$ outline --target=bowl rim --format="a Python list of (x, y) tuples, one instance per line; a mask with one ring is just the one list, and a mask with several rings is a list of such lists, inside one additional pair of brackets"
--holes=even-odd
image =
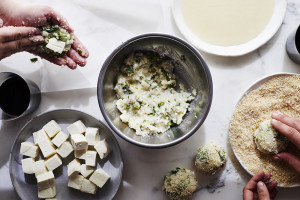
[[(213, 86), (211, 74), (209, 69), (201, 54), (197, 51), (194, 47), (184, 40), (175, 36), (163, 33), (145, 33), (131, 38), (124, 42), (113, 51), (107, 58), (103, 64), (99, 76), (97, 86), (97, 93), (98, 103), (103, 116), (110, 128), (119, 136), (125, 140), (140, 147), (156, 149), (169, 147), (177, 144), (185, 140), (195, 133), (200, 127), (204, 122), (209, 112), (212, 103), (213, 93)], [(115, 55), (124, 48), (128, 45), (140, 39), (148, 38), (151, 37), (163, 37), (169, 39), (174, 40), (182, 44), (187, 47), (190, 51), (196, 55), (202, 65), (206, 75), (208, 84), (208, 100), (203, 117), (197, 123), (194, 128), (185, 134), (181, 137), (175, 140), (166, 143), (154, 144), (150, 144), (139, 142), (129, 137), (125, 134), (118, 130), (111, 121), (106, 112), (104, 107), (102, 91), (103, 87), (103, 80), (109, 64)]]
[(116, 191), (113, 197), (115, 197), (118, 192), (120, 189), (120, 188), (123, 178), (124, 165), (122, 152), (119, 144), (117, 139), (109, 127), (107, 127), (107, 125), (97, 118), (92, 115), (82, 111), (73, 109), (69, 109), (65, 108), (66, 109), (57, 109), (46, 111), (35, 116), (26, 123), (20, 130), (15, 138), (12, 146), (10, 150), (9, 170), (10, 177), (13, 187), (19, 198), (23, 200), (23, 196), (22, 198), (19, 193), (16, 189), (15, 186), (15, 182), (13, 178), (12, 171), (12, 165), (13, 159), (12, 154), (13, 150), (15, 147), (18, 139), (21, 135), (25, 128), (29, 125), (36, 119), (44, 115), (46, 115), (52, 112), (63, 111), (69, 112), (69, 111), (73, 112), (82, 113), (89, 116), (90, 117), (95, 119), (107, 129), (107, 131), (111, 132), (111, 136), (112, 138), (115, 142), (119, 150), (121, 161), (120, 159), (121, 165), (120, 182)]

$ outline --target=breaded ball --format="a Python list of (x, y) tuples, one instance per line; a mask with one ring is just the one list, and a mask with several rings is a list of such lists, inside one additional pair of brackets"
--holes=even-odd
[(170, 199), (175, 200), (187, 200), (191, 198), (197, 187), (197, 181), (192, 171), (187, 169), (176, 167), (178, 168), (176, 168), (172, 170), (165, 176), (163, 184), (162, 189)]
[(195, 159), (195, 165), (198, 170), (204, 173), (209, 174), (213, 174), (221, 168), (223, 167), (226, 162), (227, 158), (227, 155), (224, 149), (216, 145), (216, 144), (212, 142), (208, 144), (207, 144), (202, 147), (199, 148), (196, 154)]
[(256, 146), (258, 150), (264, 153), (271, 154), (276, 154), (285, 150), (288, 145), (289, 142), (287, 138), (276, 130), (276, 129), (272, 127), (271, 122), (271, 120), (268, 120), (261, 122), (258, 128), (255, 132), (254, 135), (254, 139)]

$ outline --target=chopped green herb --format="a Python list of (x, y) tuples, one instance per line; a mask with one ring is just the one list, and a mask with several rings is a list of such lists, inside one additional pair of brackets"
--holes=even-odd
[(34, 63), (38, 61), (38, 58), (31, 58), (30, 61)]
[(167, 81), (170, 81), (170, 77), (168, 76), (170, 76), (168, 72), (162, 67), (161, 66), (161, 71), (162, 71)]
[(77, 50), (80, 55), (82, 55), (83, 52), (81, 48), (79, 46)]
[(124, 94), (132, 94), (132, 92), (126, 84), (124, 87), (122, 87)]
[(159, 108), (165, 104), (165, 102), (160, 102), (158, 105)]

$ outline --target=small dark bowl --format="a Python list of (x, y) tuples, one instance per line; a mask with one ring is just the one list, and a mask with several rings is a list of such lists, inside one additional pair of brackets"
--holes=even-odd
[[(182, 39), (166, 34), (151, 33), (137, 36), (125, 42), (110, 54), (103, 65), (99, 76), (97, 92), (99, 105), (102, 113), (110, 128), (121, 137), (127, 141), (142, 147), (153, 148), (159, 148), (168, 147), (180, 143), (189, 137), (197, 131), (204, 121), (209, 111), (212, 102), (213, 90), (211, 75), (207, 65), (198, 51)], [(120, 113), (116, 107), (116, 103), (117, 97), (114, 89), (120, 69), (122, 63), (129, 54), (137, 51), (151, 51), (157, 53), (162, 57), (166, 56), (172, 59), (175, 63), (174, 71), (177, 83), (182, 83), (187, 91), (191, 92), (195, 89), (197, 94), (190, 106), (191, 110), (184, 117), (183, 121), (180, 125), (173, 127), (164, 133), (145, 137), (136, 135), (134, 130), (130, 128), (120, 120)]]

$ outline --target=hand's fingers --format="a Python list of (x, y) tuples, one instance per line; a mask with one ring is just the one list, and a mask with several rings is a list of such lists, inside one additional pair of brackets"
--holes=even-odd
[(70, 58), (66, 56), (60, 57), (50, 57), (46, 55), (43, 53), (41, 53), (37, 51), (27, 51), (29, 52), (36, 55), (40, 56), (40, 57), (45, 59), (52, 63), (53, 63), (60, 66), (66, 65), (67, 66), (71, 69), (76, 69), (77, 66), (75, 62)]
[(0, 28), (4, 27), (3, 26), (3, 21), (0, 17)]
[(23, 38), (16, 40), (3, 43), (2, 42), (2, 46), (5, 52), (16, 52), (23, 51), (25, 47), (31, 46), (35, 46), (44, 42), (44, 38), (41, 36), (32, 36), (34, 37), (27, 38)]
[(289, 126), (283, 123), (282, 122), (275, 119), (272, 119), (271, 122), (272, 126), (276, 129), (281, 133), (284, 135), (293, 143), (299, 148), (300, 148), (300, 134), (296, 129)]
[(267, 187), (269, 191), (270, 191), (275, 188), (276, 188), (278, 183), (276, 182), (278, 181), (271, 181), (271, 182), (267, 184)]
[(0, 37), (1, 35), (1, 42), (7, 42), (17, 40), (23, 38), (28, 38), (28, 37), (40, 34), (40, 30), (36, 28), (30, 27), (5, 27), (1, 28)]
[(295, 129), (300, 132), (300, 120), (298, 119), (293, 118), (289, 116), (279, 112), (272, 113), (272, 118), (277, 120)]
[(37, 46), (26, 46), (28, 47), (24, 47), (21, 49), (17, 49), (10, 51), (5, 52), (2, 56), (1, 59), (4, 58), (11, 56), (13, 54), (23, 51), (33, 51), (37, 49)]
[(257, 183), (264, 178), (265, 174), (263, 171), (261, 172), (260, 172), (253, 176), (244, 188), (243, 191), (243, 200), (253, 200), (254, 198), (255, 192), (254, 194), (255, 189), (256, 191)]
[(298, 160), (298, 158), (291, 154), (283, 152), (283, 153), (276, 154), (274, 157), (275, 160), (281, 160), (285, 162), (295, 169), (299, 174), (300, 172), (300, 160)]
[(270, 200), (270, 197), (269, 192), (266, 186), (263, 182), (259, 181), (257, 184), (257, 191), (259, 199), (260, 200)]
[(265, 175), (266, 174), (262, 171), (258, 173), (253, 176), (250, 180), (245, 187), (246, 189), (253, 190), (256, 188), (257, 183), (263, 179)]
[(65, 29), (70, 33), (72, 33), (74, 31), (72, 27), (69, 24), (66, 19), (67, 18), (65, 18), (57, 12), (53, 10), (53, 9), (49, 7), (48, 9), (49, 9), (47, 13), (46, 12), (46, 17), (48, 21), (49, 22), (53, 24), (59, 25), (61, 27)]
[(265, 175), (261, 181), (265, 183), (268, 183), (270, 180), (272, 176), (271, 173), (265, 173)]
[(85, 66), (86, 64), (86, 59), (81, 56), (72, 48), (68, 51), (67, 55), (76, 63), (81, 66)]
[(82, 44), (76, 36), (77, 35), (72, 34), (73, 40), (74, 40), (72, 46), (72, 48), (76, 50), (79, 54), (80, 55), (85, 58), (87, 58), (89, 55), (89, 53), (85, 46)]
[(272, 199), (273, 199), (277, 196), (278, 192), (278, 188), (276, 188), (278, 187), (274, 188), (271, 190), (269, 190), (271, 200)]

